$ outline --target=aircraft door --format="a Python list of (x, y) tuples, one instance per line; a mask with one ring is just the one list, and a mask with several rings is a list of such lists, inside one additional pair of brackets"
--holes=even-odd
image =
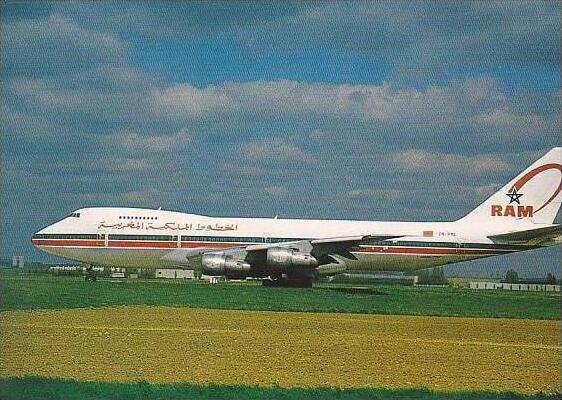
[(179, 234), (175, 235), (172, 235), (172, 239), (171, 244), (172, 242), (172, 247), (182, 248), (181, 247), (181, 235)]
[(97, 242), (98, 246), (104, 247), (108, 247), (109, 243), (109, 237), (108, 233), (104, 232), (98, 231), (97, 236)]
[(461, 254), (462, 252), (463, 247), (467, 247), (465, 245), (465, 239), (461, 237), (456, 236), (455, 239), (456, 254)]
[(269, 232), (263, 232), (262, 237), (263, 243), (271, 243), (271, 239), (270, 234)]
[(275, 232), (274, 224), (276, 224), (277, 218), (277, 214), (272, 220), (271, 225), (267, 227), (265, 227), (263, 232), (262, 235), (263, 243), (272, 243), (272, 239), (271, 237), (273, 233), (274, 232)]

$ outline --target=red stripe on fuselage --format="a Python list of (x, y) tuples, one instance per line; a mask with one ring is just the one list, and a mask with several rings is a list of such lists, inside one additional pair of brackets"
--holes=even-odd
[[(154, 249), (171, 249), (178, 248), (178, 242), (174, 241), (149, 241), (109, 240), (106, 247), (104, 240), (57, 239), (32, 239), (32, 243), (37, 246), (56, 247), (105, 248), (133, 248)], [(388, 246), (362, 246), (351, 252), (362, 253), (398, 254), (417, 255), (484, 255), (488, 254), (492, 255), (512, 252), (512, 250), (461, 248), (416, 247)], [(180, 242), (181, 248), (196, 248), (223, 249), (243, 247), (254, 243), (230, 242)]]
[[(174, 241), (146, 241), (108, 240), (108, 246), (106, 247), (104, 240), (92, 240), (70, 239), (32, 239), (32, 243), (37, 246), (60, 247), (82, 247), (103, 248), (142, 248), (157, 249), (166, 248), (164, 249), (178, 248), (178, 242)], [(180, 242), (181, 248), (211, 248), (216, 249), (231, 248), (249, 245), (242, 243), (208, 242)]]
[(104, 247), (104, 240), (88, 240), (78, 239), (74, 240), (48, 239), (32, 239), (32, 244), (40, 246), (65, 247)]
[[(166, 242), (162, 241), (158, 242), (150, 241), (121, 241), (109, 240), (108, 247), (125, 248), (178, 248), (178, 242)], [(220, 249), (227, 248), (240, 247), (240, 243), (235, 244), (231, 243), (217, 242), (181, 242), (179, 248), (211, 248), (215, 249), (220, 248)]]

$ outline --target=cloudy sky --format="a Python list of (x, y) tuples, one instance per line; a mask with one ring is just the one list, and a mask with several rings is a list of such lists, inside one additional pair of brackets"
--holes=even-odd
[[(32, 233), (78, 208), (89, 206), (138, 206), (219, 215), (406, 220), (451, 220), (463, 216), (548, 149), (560, 144), (560, 2), (547, 2), (259, 2), (83, 2), (32, 3), (3, 1), (0, 6), (2, 177), (2, 255), (22, 254), (37, 261), (46, 259), (28, 243)], [(561, 253), (552, 249), (521, 257), (525, 262), (552, 263)]]

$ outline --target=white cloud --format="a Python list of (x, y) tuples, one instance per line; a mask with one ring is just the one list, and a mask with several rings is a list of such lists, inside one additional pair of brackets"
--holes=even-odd
[(260, 81), (240, 83), (229, 82), (215, 86), (210, 86), (201, 89), (185, 84), (176, 85), (162, 90), (155, 90), (152, 94), (152, 103), (156, 109), (179, 116), (192, 117), (211, 117), (219, 113), (238, 113), (267, 117), (274, 115), (286, 115), (301, 116), (313, 113), (312, 117), (353, 115), (384, 119), (394, 111), (398, 111), (398, 106), (394, 106), (402, 97), (410, 98), (418, 95), (399, 92), (394, 94), (388, 85), (377, 86), (357, 85), (339, 85), (308, 83), (284, 80), (277, 81)]
[[(541, 114), (539, 110), (518, 110), (514, 101), (501, 92), (494, 80), (485, 77), (466, 80), (447, 86), (430, 86), (424, 90), (399, 88), (386, 83), (379, 85), (361, 85), (306, 83), (284, 80), (277, 81), (231, 82), (199, 88), (188, 84), (166, 85), (133, 68), (106, 67), (94, 69), (60, 79), (17, 78), (8, 83), (8, 92), (20, 101), (35, 108), (38, 114), (53, 115), (50, 120), (88, 118), (95, 122), (108, 121), (125, 123), (137, 130), (148, 124), (177, 129), (184, 127), (199, 131), (202, 126), (212, 135), (225, 135), (245, 129), (250, 130), (261, 124), (285, 126), (295, 123), (301, 124), (306, 132), (319, 132), (324, 141), (334, 134), (333, 126), (362, 129), (363, 134), (376, 135), (376, 139), (391, 140), (400, 143), (411, 139), (450, 136), (459, 132), (469, 140), (484, 142), (503, 140), (506, 134), (519, 138), (552, 136), (559, 128), (558, 116), (551, 113)], [(279, 151), (290, 152), (289, 145), (279, 144)], [(356, 132), (348, 132), (345, 136), (356, 137)], [(318, 134), (312, 134), (309, 139), (318, 140)], [(264, 144), (256, 150), (265, 151)]]
[(48, 81), (44, 79), (26, 78), (17, 78), (12, 81), (11, 88), (12, 94), (18, 98), (24, 101), (29, 105), (40, 108), (46, 111), (57, 111), (69, 113), (75, 116), (81, 113), (100, 111), (101, 108), (116, 105), (126, 97), (125, 93), (117, 95), (109, 93), (105, 93), (82, 86), (77, 88), (70, 89), (66, 88), (58, 82)]
[(75, 112), (83, 107), (90, 99), (87, 98), (87, 92), (83, 90), (77, 91), (66, 91), (48, 84), (44, 79), (34, 79), (22, 78), (13, 80), (12, 86), (13, 94), (20, 98), (24, 99), (33, 104), (46, 109), (63, 109), (69, 112)]
[(121, 152), (127, 154), (150, 153), (158, 153), (184, 149), (192, 142), (192, 134), (186, 129), (182, 129), (174, 135), (141, 135), (135, 132), (123, 132), (107, 135), (101, 135), (97, 138), (98, 142), (105, 146), (108, 150)]
[(463, 96), (470, 105), (475, 106), (481, 105), (484, 106), (504, 102), (507, 100), (505, 94), (501, 92), (497, 81), (490, 77), (482, 76), (480, 77), (472, 78), (468, 78), (460, 83), (459, 86)]
[(313, 163), (315, 159), (313, 155), (303, 150), (296, 145), (284, 140), (273, 138), (262, 140), (243, 143), (237, 146), (235, 153), (243, 159), (247, 159), (260, 162), (277, 162), (290, 164)]
[(544, 132), (550, 132), (552, 128), (544, 117), (539, 115), (522, 115), (512, 112), (505, 108), (497, 108), (486, 113), (480, 114), (475, 117), (476, 123), (487, 129), (491, 129), (495, 132), (503, 134), (520, 135), (529, 135), (540, 134)]
[(121, 64), (128, 51), (128, 47), (122, 40), (111, 34), (83, 28), (71, 20), (58, 14), (53, 14), (43, 19), (24, 19), (13, 21), (2, 21), (2, 28), (0, 32), (5, 56), (3, 58), (8, 72), (23, 75), (65, 74), (78, 68), (82, 68), (101, 63), (110, 64)]
[(98, 153), (85, 153), (81, 156), (77, 157), (69, 157), (52, 161), (48, 164), (50, 168), (46, 171), (42, 168), (35, 167), (35, 173), (41, 176), (49, 175), (56, 176), (57, 174), (64, 175), (80, 176), (84, 178), (84, 184), (90, 178), (107, 174), (115, 174), (125, 178), (138, 173), (143, 174), (157, 169), (158, 165), (154, 160), (147, 157), (140, 157), (134, 158), (127, 155), (123, 155), (119, 154), (110, 156)]
[[(155, 169), (155, 165), (153, 161), (148, 159), (122, 158), (113, 158), (109, 157), (103, 159), (90, 161), (89, 166), (93, 171), (97, 171), (111, 173), (117, 173), (117, 174), (134, 172), (140, 173)], [(82, 164), (82, 168), (87, 167), (86, 165)]]
[(471, 156), (466, 156), (458, 154), (446, 154), (435, 152), (429, 152), (424, 150), (414, 149), (390, 155), (395, 167), (403, 171), (410, 172), (442, 171), (450, 174), (458, 173), (479, 174), (484, 173), (509, 171), (511, 166), (497, 155), (493, 155), (487, 154)]
[[(145, 123), (155, 117), (147, 103), (146, 87), (134, 87), (130, 81), (121, 82), (121, 86), (111, 83), (111, 90), (107, 90), (107, 84), (91, 84), (105, 74), (104, 68), (62, 77), (38, 78), (19, 77), (11, 80), (8, 84), (7, 91), (11, 99), (24, 104), (27, 109), (32, 108), (34, 114), (41, 115), (53, 122), (70, 121), (77, 121), (80, 129), (88, 125), (95, 125), (103, 121), (120, 121), (125, 124), (138, 123)], [(73, 135), (75, 133), (67, 130), (67, 134)], [(119, 79), (113, 75), (112, 80)], [(64, 134), (60, 129), (58, 134)]]
[(180, 84), (162, 89), (153, 89), (151, 96), (151, 103), (156, 111), (165, 114), (171, 114), (188, 118), (205, 116), (205, 114), (214, 113), (219, 113), (223, 110), (232, 110), (234, 103), (225, 90), (219, 87), (212, 86), (202, 89), (197, 88), (188, 84)]
[(49, 139), (57, 138), (55, 126), (52, 120), (44, 118), (40, 115), (20, 111), (1, 102), (2, 107), (0, 111), (2, 117), (1, 119), (3, 134), (7, 136), (9, 135), (21, 139), (35, 141), (39, 138), (46, 141)]
[(490, 184), (471, 187), (470, 188), (470, 189), (474, 194), (480, 198), (486, 198), (490, 196), (496, 192), (502, 187), (504, 183), (500, 184)]
[(379, 85), (360, 85), (305, 83), (284, 80), (237, 83), (232, 82), (200, 88), (183, 84), (152, 90), (150, 103), (159, 117), (207, 120), (228, 119), (234, 124), (239, 120), (251, 118), (257, 121), (275, 120), (298, 121), (323, 121), (327, 119), (347, 120), (351, 122), (358, 122), (376, 127), (382, 124), (393, 129), (409, 130), (408, 135), (422, 132), (426, 136), (460, 128), (488, 138), (503, 134), (488, 128), (511, 129), (513, 134), (526, 135), (531, 128), (539, 134), (554, 129), (557, 122), (548, 123), (545, 116), (535, 114), (523, 115), (513, 110), (509, 101), (491, 78), (482, 77), (466, 80), (450, 86), (431, 86), (424, 90), (396, 88), (386, 83)]
[(395, 201), (403, 198), (408, 194), (401, 190), (397, 189), (355, 189), (348, 191), (344, 194), (349, 198), (358, 199), (379, 200), (382, 201)]

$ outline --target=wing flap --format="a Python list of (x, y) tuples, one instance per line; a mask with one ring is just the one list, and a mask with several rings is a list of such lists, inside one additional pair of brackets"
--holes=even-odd
[(311, 240), (310, 242), (313, 246), (315, 245), (330, 244), (340, 243), (359, 242), (364, 239), (365, 236), (353, 236), (351, 237), (341, 237), (333, 238), (319, 239)]
[(394, 238), (397, 236), (383, 235), (364, 235), (366, 236), (344, 237), (312, 240), (310, 243), (312, 246), (311, 254), (320, 260), (335, 255), (348, 259), (354, 260), (358, 259), (351, 252), (352, 248), (357, 246), (365, 241), (376, 242)]
[(376, 241), (374, 242), (380, 241), (387, 240), (399, 237), (403, 237), (403, 235), (398, 236), (396, 235), (365, 235), (363, 236), (339, 237), (334, 238), (320, 239), (312, 240), (311, 243), (313, 245), (320, 244), (324, 244), (329, 243), (327, 244), (344, 243), (352, 243), (356, 242), (359, 243), (363, 241), (369, 240), (371, 242)]

